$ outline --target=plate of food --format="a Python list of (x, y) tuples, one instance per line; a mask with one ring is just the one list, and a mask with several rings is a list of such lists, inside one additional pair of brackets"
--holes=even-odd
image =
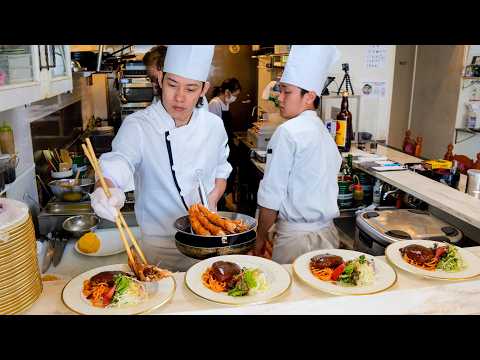
[(175, 281), (170, 272), (151, 265), (144, 265), (137, 262), (133, 267), (136, 271), (131, 271), (131, 265), (123, 264), (108, 265), (90, 270), (81, 274), (70, 280), (64, 288), (62, 294), (62, 298), (65, 305), (74, 312), (87, 315), (130, 315), (147, 313), (167, 303), (174, 295), (176, 286)]
[(391, 244), (386, 248), (385, 253), (386, 258), (398, 268), (416, 275), (443, 280), (462, 280), (472, 278), (480, 275), (480, 258), (466, 250), (447, 243), (429, 240), (403, 240)]
[(185, 274), (185, 286), (198, 296), (207, 300), (224, 304), (236, 305), (257, 304), (269, 302), (282, 295), (290, 288), (292, 280), (288, 271), (279, 264), (264, 258), (246, 255), (225, 255), (206, 259), (192, 266)]
[(312, 287), (336, 295), (364, 295), (371, 294), (383, 291), (394, 285), (397, 279), (396, 273), (392, 267), (383, 261), (361, 252), (342, 249), (323, 249), (310, 252), (299, 256), (294, 262), (292, 266), (295, 274), (303, 281)]
[[(93, 232), (89, 232), (80, 237), (75, 244), (75, 250), (82, 255), (98, 257), (115, 255), (124, 252), (125, 249), (116, 228), (109, 228), (107, 229), (100, 229)], [(140, 235), (140, 227), (132, 227), (130, 229), (137, 239)]]

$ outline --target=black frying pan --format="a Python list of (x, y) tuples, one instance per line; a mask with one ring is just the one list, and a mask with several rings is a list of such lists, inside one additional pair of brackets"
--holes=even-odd
[(230, 212), (217, 212), (222, 217), (234, 220), (243, 220), (249, 226), (249, 230), (241, 233), (224, 235), (225, 236), (203, 236), (195, 234), (191, 231), (190, 221), (188, 216), (184, 216), (176, 220), (174, 225), (177, 230), (175, 237), (178, 250), (187, 256), (197, 259), (204, 259), (213, 256), (235, 254), (246, 254), (255, 246), (256, 234), (255, 229), (257, 224), (255, 219), (247, 215)]

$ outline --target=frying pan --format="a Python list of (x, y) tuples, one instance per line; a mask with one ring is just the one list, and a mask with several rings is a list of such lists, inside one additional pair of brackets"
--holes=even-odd
[(257, 224), (255, 219), (247, 215), (231, 212), (218, 212), (218, 216), (233, 220), (243, 220), (250, 230), (239, 233), (223, 235), (224, 236), (203, 236), (192, 233), (188, 215), (179, 218), (175, 221), (174, 225), (177, 231), (175, 236), (177, 249), (185, 255), (192, 258), (199, 259), (203, 259), (214, 256), (233, 254), (246, 254), (254, 247), (256, 238), (256, 233), (255, 229)]

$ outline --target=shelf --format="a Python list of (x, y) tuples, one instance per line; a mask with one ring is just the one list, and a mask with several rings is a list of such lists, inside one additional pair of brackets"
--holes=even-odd
[(67, 99), (61, 98), (60, 103), (57, 102), (49, 105), (45, 105), (37, 104), (31, 105), (28, 109), (27, 121), (30, 123), (37, 120), (41, 119), (64, 108), (82, 100), (81, 96), (75, 96), (71, 94)]
[(16, 179), (14, 182), (5, 185), (5, 189), (0, 192), (0, 196), (1, 196), (6, 193), (9, 189), (13, 188), (24, 176), (30, 172), (35, 169), (35, 164), (32, 164), (32, 165), (22, 171), (23, 172), (17, 173)]
[[(463, 143), (467, 141), (476, 137), (476, 135), (480, 135), (480, 128), (479, 130), (475, 130), (467, 128), (455, 128), (455, 136), (454, 143), (456, 144)], [(459, 135), (458, 134), (459, 132), (462, 132), (470, 134), (472, 135), (468, 136), (463, 136), (461, 140), (458, 139)]]
[(462, 79), (469, 80), (479, 80), (480, 82), (480, 77), (464, 76), (462, 76)]
[[(342, 95), (338, 95), (337, 96), (336, 91), (332, 92), (331, 91), (330, 95), (320, 95), (320, 98), (341, 98), (344, 96)], [(348, 98), (354, 98), (358, 99), (362, 96), (360, 95), (348, 95)]]
[(476, 130), (475, 129), (463, 128), (456, 128), (455, 130), (469, 133), (474, 134), (480, 134), (480, 129)]

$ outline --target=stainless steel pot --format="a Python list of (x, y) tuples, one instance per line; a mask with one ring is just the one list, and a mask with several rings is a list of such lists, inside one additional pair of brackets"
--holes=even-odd
[(75, 237), (79, 238), (86, 233), (95, 231), (97, 227), (99, 222), (99, 218), (97, 216), (89, 214), (83, 214), (85, 215), (80, 215), (67, 218), (62, 225), (63, 229), (71, 233)]
[(480, 170), (476, 169), (470, 169), (467, 172), (468, 176), (467, 193), (471, 196), (480, 199)]
[(80, 201), (90, 193), (93, 189), (94, 185), (94, 181), (91, 179), (81, 179), (77, 180), (73, 179), (62, 179), (58, 180), (54, 180), (48, 183), (50, 188), (59, 201), (66, 201), (73, 202)]

